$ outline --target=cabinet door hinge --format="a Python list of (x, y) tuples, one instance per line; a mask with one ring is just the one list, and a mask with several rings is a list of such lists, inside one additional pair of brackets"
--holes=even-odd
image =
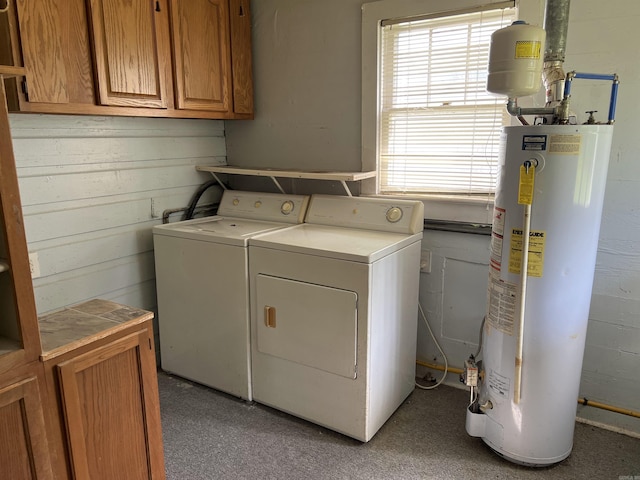
[(157, 0), (156, 0), (155, 5), (155, 10), (156, 12), (160, 12), (161, 11), (160, 6), (160, 2)]
[(22, 80), (21, 85), (23, 93), (24, 93), (25, 99), (28, 103), (29, 99), (29, 96), (27, 82), (26, 78)]

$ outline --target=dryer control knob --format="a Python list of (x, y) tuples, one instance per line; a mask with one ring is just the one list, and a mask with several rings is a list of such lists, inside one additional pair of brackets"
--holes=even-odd
[(257, 201), (254, 203), (254, 207), (256, 208), (260, 208), (262, 204), (262, 202), (261, 201)]
[(389, 222), (394, 223), (398, 222), (402, 217), (403, 216), (403, 212), (401, 208), (397, 207), (392, 207), (387, 210), (386, 217)]
[(237, 198), (233, 200), (232, 203), (235, 207), (236, 206), (239, 204), (239, 200)]
[(288, 200), (288, 201), (283, 202), (281, 206), (281, 211), (284, 215), (288, 215), (292, 212), (294, 208), (294, 204), (293, 202)]

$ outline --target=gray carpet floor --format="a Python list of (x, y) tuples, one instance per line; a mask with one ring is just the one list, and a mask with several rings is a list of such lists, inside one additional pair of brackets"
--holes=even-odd
[(583, 424), (576, 424), (573, 451), (569, 458), (554, 467), (532, 469), (512, 464), (493, 453), (480, 439), (469, 437), (464, 430), (465, 410), (468, 399), (465, 391), (445, 386), (429, 391), (415, 390), (374, 437), (366, 444), (257, 403), (248, 403), (208, 388), (159, 372), (160, 399), (167, 480), (250, 479), (561, 479), (593, 479), (640, 480), (640, 440)]

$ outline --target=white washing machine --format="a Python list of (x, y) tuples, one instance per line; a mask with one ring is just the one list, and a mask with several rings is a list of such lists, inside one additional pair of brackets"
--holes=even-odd
[(414, 389), (415, 373), (419, 270), (424, 207), (421, 202), (334, 196), (312, 195), (304, 224), (285, 230), (266, 233), (249, 240), (252, 321), (251, 349), (254, 400), (367, 442)]
[(162, 225), (154, 227), (154, 239), (161, 366), (166, 371), (248, 400), (252, 400), (249, 327), (248, 239), (257, 234), (290, 227), (303, 221), (309, 197), (303, 196), (234, 191), (226, 190), (222, 197), (217, 216)]

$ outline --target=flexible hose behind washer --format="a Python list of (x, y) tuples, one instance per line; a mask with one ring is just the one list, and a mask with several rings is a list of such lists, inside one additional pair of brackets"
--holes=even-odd
[(201, 185), (198, 189), (194, 194), (184, 215), (184, 220), (188, 220), (192, 219), (196, 207), (201, 197), (210, 187), (218, 185), (218, 182), (215, 180), (210, 180)]

